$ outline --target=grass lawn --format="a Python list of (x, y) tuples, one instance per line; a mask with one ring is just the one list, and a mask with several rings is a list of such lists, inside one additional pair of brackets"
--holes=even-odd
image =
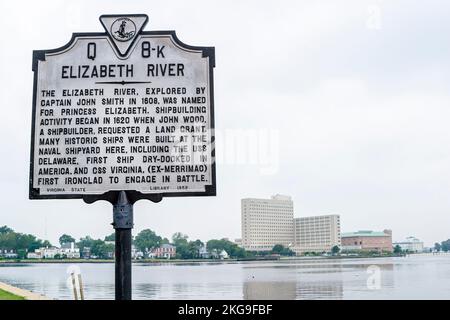
[(0, 289), (0, 300), (24, 300), (24, 298), (19, 296), (17, 296), (8, 292), (4, 291), (5, 290)]

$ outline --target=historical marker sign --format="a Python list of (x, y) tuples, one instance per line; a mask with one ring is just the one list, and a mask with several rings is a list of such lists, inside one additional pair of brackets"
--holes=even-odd
[(145, 15), (106, 15), (99, 17), (106, 33), (75, 33), (68, 44), (58, 49), (33, 51), (34, 85), (30, 177), (30, 199), (61, 198), (107, 199), (107, 195), (121, 190), (134, 193), (137, 198), (146, 198), (157, 201), (166, 196), (215, 195), (213, 84), (214, 48), (189, 46), (179, 41), (174, 31), (142, 31), (149, 18)]

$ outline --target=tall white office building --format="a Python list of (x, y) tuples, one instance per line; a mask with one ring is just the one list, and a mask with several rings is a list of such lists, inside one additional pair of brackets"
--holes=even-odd
[(294, 242), (294, 221), (293, 202), (290, 196), (275, 195), (268, 199), (263, 199), (247, 198), (241, 200), (242, 238), (242, 247), (250, 251), (267, 251), (272, 249), (276, 244), (280, 244), (286, 247), (291, 247)]
[(294, 230), (295, 238), (295, 243), (292, 249), (298, 254), (302, 254), (306, 252), (315, 252), (319, 253), (331, 251), (332, 247), (341, 245), (340, 226), (340, 219), (339, 215), (324, 215), (320, 216), (316, 216), (296, 218), (294, 220), (295, 232)]

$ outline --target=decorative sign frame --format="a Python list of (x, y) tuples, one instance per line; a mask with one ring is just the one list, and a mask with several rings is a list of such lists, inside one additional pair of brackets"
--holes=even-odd
[[(102, 33), (74, 33), (69, 43), (57, 49), (33, 51), (32, 69), (34, 74), (29, 189), (29, 199), (82, 199), (88, 203), (104, 199), (114, 204), (120, 191), (126, 191), (130, 204), (144, 198), (158, 203), (163, 197), (216, 196), (213, 69), (215, 65), (215, 47), (202, 47), (186, 45), (178, 39), (174, 31), (142, 31), (148, 20), (147, 15), (132, 15), (101, 15), (100, 20), (106, 32)], [(153, 140), (158, 134), (158, 125), (171, 133), (175, 140), (184, 135), (191, 139), (185, 146), (180, 140), (159, 143), (168, 153), (168, 159), (177, 159), (178, 154), (191, 156), (190, 165), (175, 160), (162, 163), (162, 158), (150, 165), (144, 164), (142, 153), (130, 151), (133, 144), (128, 140), (131, 135), (138, 136), (141, 145), (152, 146), (159, 145)], [(109, 109), (101, 104), (104, 98), (106, 102), (121, 98), (122, 104), (115, 108), (135, 108), (140, 105), (142, 111), (118, 117), (107, 115)], [(94, 90), (84, 92), (93, 93), (88, 99), (77, 101), (80, 112), (92, 113), (88, 116), (71, 116), (75, 98), (66, 96), (74, 90)], [(166, 166), (178, 172), (188, 172), (186, 168), (191, 165), (201, 169), (185, 179), (173, 172), (162, 174), (148, 174), (157, 167)], [(182, 111), (174, 116), (165, 118), (155, 112), (163, 107), (177, 107), (181, 110), (198, 109), (202, 110), (192, 117)], [(151, 182), (128, 183), (126, 171), (134, 171), (142, 176), (146, 175)], [(127, 122), (123, 127), (139, 127), (139, 133), (126, 132), (109, 134), (109, 128), (120, 127), (121, 120)], [(67, 187), (71, 182), (90, 181), (97, 177), (95, 187), (82, 183), (74, 183), (73, 188)], [(113, 183), (111, 170), (120, 168), (121, 175), (117, 174), (118, 183)], [(147, 119), (147, 125), (134, 123), (133, 116)], [(161, 93), (166, 88), (172, 88), (172, 94), (163, 97)], [(72, 146), (70, 138), (97, 138), (94, 144), (93, 139), (77, 139)], [(150, 95), (153, 87), (160, 94)], [(124, 93), (115, 96), (115, 88)], [(156, 151), (152, 156), (159, 157), (160, 153)], [(109, 137), (115, 137), (116, 141), (108, 141)], [(186, 131), (189, 125), (193, 131)], [(150, 186), (157, 186), (150, 191)], [(143, 133), (145, 127), (148, 134)]]

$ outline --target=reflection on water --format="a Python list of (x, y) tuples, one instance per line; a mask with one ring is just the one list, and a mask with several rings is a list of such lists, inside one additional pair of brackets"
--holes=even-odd
[(306, 281), (298, 283), (297, 288), (296, 295), (296, 299), (343, 299), (343, 281), (319, 282), (308, 282)]
[(296, 282), (273, 282), (245, 281), (243, 289), (243, 299), (250, 300), (266, 300), (270, 299), (279, 300), (291, 300), (296, 299)]
[[(343, 284), (341, 275), (342, 271), (342, 263), (328, 260), (288, 260), (264, 265), (249, 266), (244, 268), (251, 277), (244, 282), (244, 299), (282, 299), (286, 300), (299, 299), (343, 299)], [(285, 279), (291, 281), (277, 281), (277, 278)]]
[(256, 282), (249, 281), (244, 282), (243, 293), (243, 299), (248, 300), (273, 300), (318, 299), (342, 299), (343, 295), (343, 285), (342, 281), (326, 282), (311, 282), (307, 281), (291, 282)]
[[(425, 255), (400, 258), (355, 259), (308, 259), (254, 262), (159, 264), (133, 264), (133, 299), (246, 299), (250, 300), (273, 299), (450, 299), (450, 255)], [(72, 294), (67, 283), (69, 264), (0, 264), (0, 281), (5, 282), (58, 299), (72, 299)], [(114, 299), (114, 264), (85, 263), (79, 265), (82, 273), (86, 299)]]

